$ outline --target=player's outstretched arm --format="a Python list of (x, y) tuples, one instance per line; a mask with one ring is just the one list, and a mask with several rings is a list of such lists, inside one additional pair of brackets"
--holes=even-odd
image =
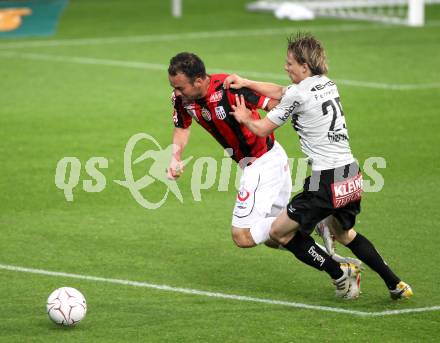
[(183, 172), (183, 163), (181, 160), (182, 153), (189, 140), (190, 132), (190, 127), (186, 128), (175, 128), (173, 133), (172, 144), (173, 144), (171, 160), (166, 172), (167, 172), (167, 179), (174, 180), (181, 176)]
[(265, 137), (271, 134), (278, 126), (266, 117), (262, 119), (252, 119), (252, 112), (246, 107), (245, 102), (243, 95), (236, 95), (236, 105), (232, 105), (233, 112), (229, 113), (235, 117), (235, 118), (239, 123), (244, 125), (252, 132), (256, 135), (260, 137)]
[(235, 74), (231, 74), (225, 79), (223, 84), (225, 89), (231, 88), (232, 89), (238, 89), (246, 87), (256, 92), (266, 96), (273, 99), (280, 100), (284, 93), (284, 87), (273, 83), (263, 82), (256, 81), (243, 78)]

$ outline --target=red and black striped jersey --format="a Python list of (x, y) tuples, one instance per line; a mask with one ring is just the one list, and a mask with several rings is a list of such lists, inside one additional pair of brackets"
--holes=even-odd
[(225, 74), (212, 74), (210, 77), (210, 83), (208, 91), (205, 97), (197, 100), (192, 100), (188, 102), (180, 96), (176, 96), (174, 91), (172, 95), (172, 101), (174, 108), (173, 118), (175, 127), (182, 128), (190, 127), (193, 118), (204, 128), (222, 145), (224, 149), (232, 149), (232, 157), (236, 162), (240, 162), (244, 158), (258, 158), (272, 148), (274, 141), (274, 134), (263, 138), (255, 135), (244, 126), (239, 124), (233, 116), (228, 113), (232, 111), (231, 105), (235, 105), (235, 94), (243, 94), (247, 108), (251, 109), (253, 118), (257, 120), (261, 118), (257, 110), (259, 108), (265, 108), (270, 98), (265, 97), (245, 88), (237, 90), (231, 89), (226, 90), (223, 86), (224, 79), (229, 75)]

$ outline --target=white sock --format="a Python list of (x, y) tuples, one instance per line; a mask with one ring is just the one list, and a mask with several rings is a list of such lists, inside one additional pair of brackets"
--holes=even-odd
[(266, 242), (270, 238), (269, 234), (273, 221), (277, 218), (275, 217), (267, 217), (252, 225), (250, 229), (250, 233), (254, 241), (257, 245)]

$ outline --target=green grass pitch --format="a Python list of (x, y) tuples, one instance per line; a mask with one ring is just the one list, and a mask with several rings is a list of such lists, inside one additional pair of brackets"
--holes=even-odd
[[(64, 13), (56, 36), (50, 39), (6, 40), (0, 41), (0, 176), (0, 264), (126, 280), (364, 312), (378, 312), (440, 306), (439, 236), (440, 108), (440, 5), (427, 8), (427, 26), (412, 28), (353, 21), (319, 20), (308, 22), (277, 21), (268, 14), (253, 14), (243, 11), (245, 0), (204, 1), (184, 0), (184, 18), (172, 19), (168, 1), (72, 1)], [(366, 193), (356, 229), (371, 239), (395, 272), (412, 285), (416, 295), (408, 301), (392, 302), (380, 277), (367, 268), (364, 272), (361, 298), (350, 302), (337, 300), (328, 276), (298, 263), (291, 254), (261, 247), (240, 251), (230, 240), (230, 218), (235, 196), (234, 187), (219, 193), (216, 186), (201, 192), (202, 202), (195, 201), (190, 189), (193, 161), (179, 182), (184, 202), (180, 203), (172, 193), (161, 208), (149, 211), (136, 203), (129, 191), (112, 181), (124, 179), (124, 149), (129, 138), (140, 131), (154, 136), (163, 148), (170, 143), (172, 128), (170, 93), (166, 70), (169, 58), (181, 51), (192, 51), (202, 56), (209, 70), (241, 71), (245, 76), (259, 75), (265, 80), (288, 84), (283, 71), (286, 36), (300, 29), (314, 33), (325, 44), (330, 64), (330, 77), (337, 80), (351, 136), (352, 150), (361, 163), (371, 156), (383, 157), (388, 165), (380, 171), (386, 183), (379, 193)], [(381, 316), (365, 316), (194, 295), (63, 277), (16, 272), (0, 268), (0, 342), (431, 342), (440, 340), (440, 311), (424, 311)], [(78, 288), (87, 298), (89, 311), (84, 321), (74, 328), (63, 329), (50, 322), (45, 312), (45, 300), (52, 290), (63, 285)], [(77, 157), (82, 165), (79, 185), (73, 190), (74, 202), (67, 202), (62, 191), (55, 186), (54, 177), (58, 161), (67, 156)], [(223, 158), (222, 148), (200, 128), (193, 124), (192, 137), (185, 156)], [(83, 167), (92, 156), (106, 157), (109, 167), (101, 170), (107, 181), (104, 191), (89, 194), (82, 189), (82, 181), (89, 178)], [(277, 137), (291, 157), (301, 157), (296, 136), (289, 126), (278, 130)], [(165, 186), (157, 181), (143, 191), (143, 195), (157, 201)], [(219, 31), (223, 34), (187, 36), (175, 34)], [(137, 177), (144, 176), (147, 165), (135, 171)], [(128, 37), (124, 40), (102, 40), (107, 37)], [(97, 38), (88, 42), (71, 40)], [(349, 254), (342, 246), (338, 252)]]

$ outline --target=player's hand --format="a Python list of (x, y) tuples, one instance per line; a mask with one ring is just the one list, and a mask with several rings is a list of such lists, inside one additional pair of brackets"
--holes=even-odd
[(246, 107), (244, 97), (245, 96), (236, 94), (235, 96), (236, 104), (231, 106), (233, 110), (234, 111), (229, 113), (234, 116), (236, 120), (240, 123), (244, 123), (249, 120), (251, 120), (251, 111)]
[(239, 76), (235, 74), (232, 74), (225, 78), (223, 85), (224, 88), (227, 89), (231, 88), (232, 89), (239, 89), (245, 87), (246, 87), (246, 82), (247, 80), (242, 78)]
[(183, 162), (179, 160), (178, 160), (173, 157), (166, 171), (167, 175), (167, 178), (170, 180), (175, 180), (180, 177), (183, 173)]

